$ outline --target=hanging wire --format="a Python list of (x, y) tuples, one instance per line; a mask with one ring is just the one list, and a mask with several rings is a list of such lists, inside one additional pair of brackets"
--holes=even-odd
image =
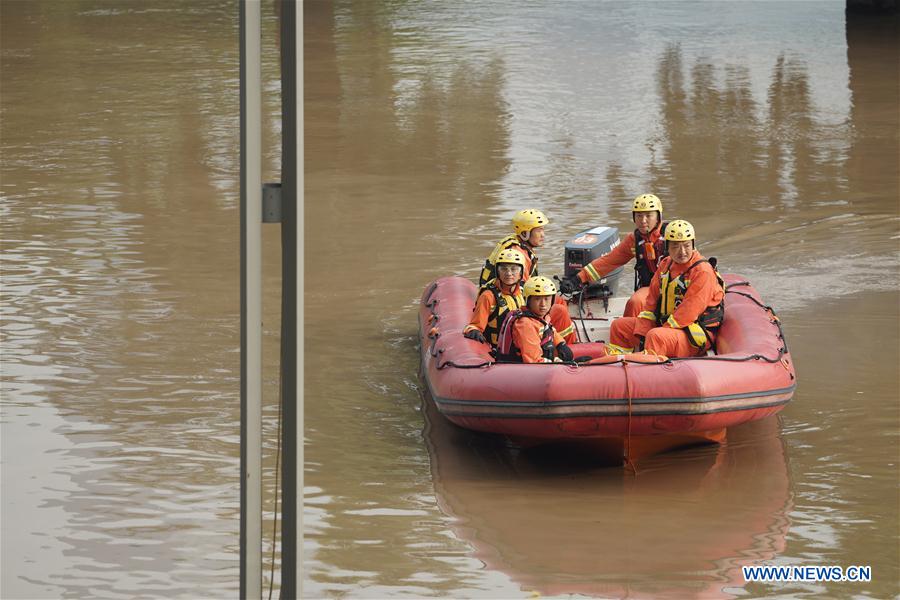
[(270, 576), (268, 600), (272, 599), (274, 586), (275, 558), (277, 544), (278, 526), (277, 528), (280, 490), (280, 466), (282, 434), (282, 407), (283, 385), (283, 371), (280, 379), (277, 424), (277, 438), (276, 453), (275, 476), (275, 494), (273, 514), (273, 526), (270, 569)]
[(586, 342), (590, 343), (591, 341), (588, 332), (583, 311), (584, 293), (583, 289), (579, 294), (578, 307), (578, 311), (582, 326), (585, 336)]

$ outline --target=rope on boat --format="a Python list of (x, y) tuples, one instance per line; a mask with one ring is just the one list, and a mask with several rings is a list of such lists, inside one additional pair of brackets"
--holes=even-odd
[[(769, 364), (779, 363), (789, 371), (785, 355), (789, 352), (780, 320), (771, 306), (764, 304), (751, 295), (740, 291), (731, 290), (735, 287), (750, 286), (749, 281), (739, 281), (726, 285), (724, 292), (738, 295), (749, 299), (758, 306), (768, 312), (771, 316), (770, 322), (775, 325), (778, 331), (777, 337), (781, 340), (782, 346), (778, 350), (778, 355), (774, 358), (759, 354), (754, 354), (742, 357), (710, 356), (702, 356), (677, 358), (670, 358), (660, 363), (647, 363), (623, 358), (615, 362), (607, 363), (585, 363), (577, 366), (584, 367), (602, 367), (619, 364), (655, 365), (671, 363), (678, 361), (703, 361), (746, 362), (761, 360)], [(445, 361), (440, 363), (435, 367), (439, 370), (449, 367), (465, 369), (476, 369), (490, 366), (499, 363), (487, 360), (480, 363), (470, 364), (458, 364), (452, 361)], [(429, 300), (431, 296), (438, 286), (438, 282), (434, 282), (425, 295), (426, 305), (431, 311), (428, 321), (429, 325), (439, 320), (440, 316), (434, 311), (439, 299)], [(444, 352), (444, 348), (436, 349), (437, 339), (441, 336), (436, 327), (432, 327), (427, 336), (433, 341), (429, 353), (435, 358)], [(571, 366), (572, 363), (534, 363), (538, 365), (549, 366), (559, 364), (566, 364)]]
[(638, 475), (635, 463), (631, 458), (630, 448), (632, 420), (632, 387), (628, 372), (628, 364), (623, 361), (622, 366), (625, 379), (627, 400), (628, 402), (627, 427), (624, 449), (624, 461), (626, 465), (630, 467), (634, 475)]
[(445, 361), (436, 366), (437, 370), (441, 370), (447, 367), (451, 367), (463, 369), (475, 369), (490, 366), (497, 363), (490, 361), (486, 361), (481, 363), (475, 364), (465, 364), (461, 365), (456, 363), (452, 361)]
[(430, 304), (429, 301), (432, 295), (438, 286), (438, 281), (434, 281), (431, 285), (426, 293), (424, 297), (426, 304), (429, 308), (433, 307), (433, 304)]

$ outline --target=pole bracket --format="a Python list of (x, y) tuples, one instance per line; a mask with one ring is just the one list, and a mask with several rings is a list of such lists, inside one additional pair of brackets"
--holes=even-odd
[(262, 223), (282, 223), (282, 217), (281, 182), (275, 183), (264, 183), (262, 189)]

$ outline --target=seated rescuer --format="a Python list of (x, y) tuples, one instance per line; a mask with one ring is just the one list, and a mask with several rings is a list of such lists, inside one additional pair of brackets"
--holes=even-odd
[(514, 311), (508, 315), (501, 328), (498, 338), (497, 357), (498, 361), (532, 363), (573, 361), (573, 352), (549, 321), (549, 312), (554, 303), (557, 291), (556, 287), (552, 280), (541, 276), (528, 279), (524, 286), (525, 308)]
[(713, 345), (716, 332), (724, 319), (724, 282), (712, 264), (694, 248), (695, 234), (691, 224), (683, 220), (676, 220), (669, 223), (665, 233), (668, 255), (660, 264), (651, 284), (640, 314), (636, 317), (623, 317), (612, 321), (608, 354), (631, 353), (644, 337), (644, 351), (672, 358), (702, 355)]
[(522, 279), (525, 266), (525, 260), (522, 254), (512, 249), (507, 249), (500, 252), (496, 260), (497, 278), (489, 281), (480, 289), (470, 322), (463, 330), (465, 337), (484, 343), (488, 342), (495, 348), (500, 328), (507, 315), (512, 311), (524, 307), (525, 303), (521, 288)]
[(626, 264), (633, 258), (635, 259), (635, 274), (634, 293), (628, 301), (624, 311), (624, 316), (637, 316), (646, 298), (652, 278), (660, 262), (665, 256), (665, 242), (662, 236), (667, 225), (661, 221), (663, 207), (659, 198), (652, 194), (641, 194), (634, 199), (632, 207), (632, 219), (636, 226), (635, 230), (610, 252), (596, 259), (577, 273), (563, 280), (559, 289), (564, 293), (570, 294), (581, 288), (583, 284), (589, 284), (600, 280), (614, 270)]
[(525, 259), (525, 267), (522, 281), (526, 281), (529, 277), (538, 275), (538, 258), (534, 249), (541, 246), (544, 240), (544, 226), (549, 224), (549, 220), (541, 211), (533, 209), (525, 209), (517, 212), (513, 217), (512, 222), (514, 233), (506, 236), (498, 242), (486, 261), (479, 279), (479, 286), (483, 286), (489, 281), (496, 278), (498, 274), (496, 268), (497, 258), (503, 250), (512, 249), (521, 253)]
[[(526, 282), (529, 278), (538, 275), (538, 257), (535, 249), (543, 245), (545, 237), (544, 227), (549, 224), (549, 220), (541, 211), (534, 209), (525, 209), (517, 212), (513, 217), (512, 222), (514, 233), (506, 236), (498, 242), (486, 261), (479, 278), (479, 286), (482, 287), (491, 280), (497, 278), (497, 258), (502, 251), (509, 249), (519, 252), (525, 259), (522, 281)], [(565, 302), (561, 297), (551, 309), (550, 321), (568, 343), (574, 343), (578, 341), (576, 328), (570, 316)]]

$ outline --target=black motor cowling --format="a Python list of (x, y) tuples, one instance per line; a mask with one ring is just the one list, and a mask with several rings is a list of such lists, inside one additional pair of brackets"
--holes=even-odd
[[(620, 243), (618, 229), (614, 227), (600, 226), (581, 232), (568, 241), (565, 246), (564, 257), (564, 270), (565, 278), (575, 274), (595, 259), (609, 253)], [(618, 267), (603, 278), (587, 287), (585, 291), (585, 298), (605, 296), (609, 297), (616, 293), (618, 282), (623, 272), (624, 267)]]

